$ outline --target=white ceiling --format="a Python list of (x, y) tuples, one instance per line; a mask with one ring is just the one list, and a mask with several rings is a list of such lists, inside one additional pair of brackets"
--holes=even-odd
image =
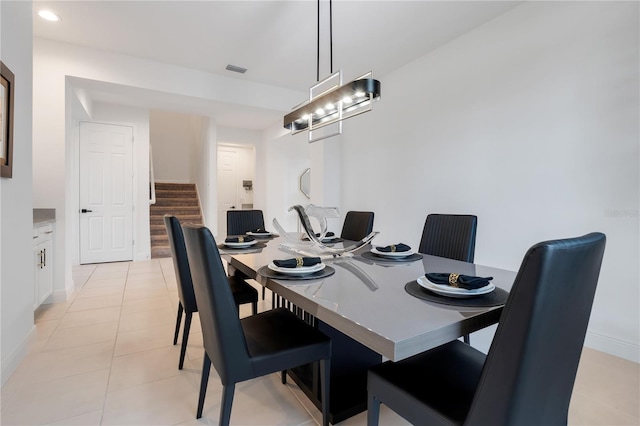
[[(120, 53), (223, 75), (307, 92), (316, 79), (317, 2), (313, 0), (281, 1), (34, 1), (34, 36)], [(503, 13), (521, 2), (496, 1), (359, 1), (333, 0), (333, 69), (343, 69), (345, 77), (350, 79), (372, 70), (375, 77), (382, 80), (385, 75)], [(192, 113), (217, 108), (211, 105), (192, 105), (186, 100), (158, 99), (157, 93), (147, 97), (93, 82), (84, 88), (94, 100), (163, 109), (163, 102), (175, 104), (175, 110)], [(322, 0), (321, 27), (321, 60), (320, 79), (329, 74), (328, 29), (328, 1)], [(228, 111), (229, 117), (217, 121), (232, 126), (243, 121), (242, 114), (266, 114), (264, 122), (273, 122), (273, 113), (240, 110)], [(38, 18), (36, 12), (42, 8), (52, 9), (62, 17), (61, 22), (51, 23)], [(228, 63), (249, 69), (243, 75), (224, 70)]]

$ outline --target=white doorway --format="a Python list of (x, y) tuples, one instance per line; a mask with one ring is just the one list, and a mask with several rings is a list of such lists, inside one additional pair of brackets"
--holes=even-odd
[(217, 178), (218, 186), (217, 191), (218, 197), (217, 201), (218, 209), (218, 236), (223, 237), (227, 235), (226, 218), (226, 214), (227, 210), (236, 209), (253, 209), (253, 186), (255, 175), (255, 152), (253, 146), (227, 145), (218, 145), (217, 158)]
[(133, 260), (133, 127), (87, 122), (80, 122), (79, 189), (80, 264)]

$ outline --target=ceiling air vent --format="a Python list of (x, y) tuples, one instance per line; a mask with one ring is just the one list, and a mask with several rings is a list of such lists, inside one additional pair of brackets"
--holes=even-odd
[(226, 66), (226, 70), (243, 74), (247, 71), (247, 69), (234, 65), (229, 64)]

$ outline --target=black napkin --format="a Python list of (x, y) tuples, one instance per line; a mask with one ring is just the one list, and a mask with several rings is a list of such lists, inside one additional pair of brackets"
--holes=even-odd
[(238, 237), (228, 237), (225, 239), (225, 243), (237, 243), (250, 242), (255, 240), (256, 239), (250, 236), (240, 236)]
[[(325, 238), (334, 237), (335, 235), (335, 233), (333, 232), (328, 232), (325, 234)], [(316, 237), (320, 237), (321, 234), (320, 233), (316, 233), (315, 235)]]
[(295, 268), (301, 266), (312, 266), (321, 263), (321, 259), (318, 257), (299, 257), (295, 258), (280, 260), (274, 260), (273, 263), (278, 267), (291, 268)]
[(257, 228), (257, 229), (248, 232), (250, 232), (256, 234), (269, 234), (269, 231), (265, 231), (267, 230), (261, 228)]
[(453, 273), (427, 273), (425, 275), (428, 280), (436, 284), (443, 285), (447, 285), (470, 290), (484, 287), (488, 285), (489, 281), (493, 279), (493, 277), (480, 277), (465, 275), (461, 275)]
[(398, 244), (386, 246), (384, 247), (376, 247), (377, 251), (382, 252), (403, 252), (410, 251), (411, 247), (403, 243), (398, 243)]

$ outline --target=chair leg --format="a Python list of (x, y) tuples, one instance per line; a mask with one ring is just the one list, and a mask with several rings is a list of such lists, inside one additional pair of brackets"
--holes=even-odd
[(331, 370), (330, 365), (330, 359), (325, 359), (320, 361), (320, 374), (322, 379), (321, 386), (322, 415), (323, 417), (323, 426), (329, 426), (330, 400), (330, 374)]
[(287, 380), (287, 375), (286, 370), (282, 370), (284, 371), (281, 371), (281, 382), (282, 384), (286, 384)]
[(179, 333), (179, 330), (181, 322), (183, 311), (183, 307), (180, 301), (179, 303), (177, 317), (175, 331), (173, 345), (176, 345)]
[(262, 289), (262, 300), (265, 300), (266, 289), (267, 288), (263, 286)]
[(380, 402), (372, 393), (368, 393), (367, 422), (367, 426), (378, 426), (379, 422), (379, 418)]
[(469, 344), (470, 344), (470, 338), (469, 334), (465, 334), (463, 337), (463, 339), (464, 343)]
[(186, 314), (183, 335), (181, 350), (179, 364), (179, 369), (180, 371), (183, 367), (186, 352), (187, 344), (189, 333), (192, 317), (192, 312), (187, 312)]
[(202, 417), (202, 413), (203, 409), (206, 392), (208, 381), (211, 364), (211, 360), (205, 350), (202, 371), (201, 384), (200, 389), (199, 398), (196, 417), (198, 419)]
[(233, 399), (235, 387), (235, 383), (233, 384), (223, 386), (222, 398), (222, 402), (220, 411), (220, 415), (219, 426), (229, 426)]
[(256, 315), (257, 313), (257, 301), (253, 301), (255, 302), (252, 302), (252, 315)]

